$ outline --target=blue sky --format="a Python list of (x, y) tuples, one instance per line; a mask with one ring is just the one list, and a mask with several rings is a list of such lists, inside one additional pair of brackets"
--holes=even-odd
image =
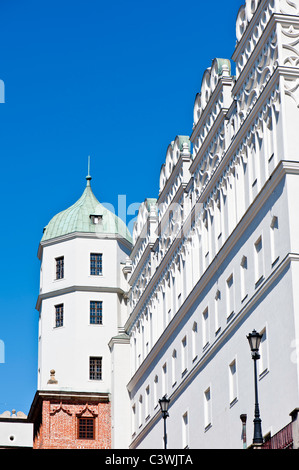
[(125, 195), (128, 206), (149, 197), (157, 197), (160, 169), (165, 159), (167, 146), (178, 134), (191, 135), (194, 99), (200, 88), (203, 73), (215, 57), (231, 59), (236, 42), (235, 27), (237, 14), (243, 0), (205, 2), (198, 0), (154, 0), (150, 2), (133, 0), (108, 2), (100, 0), (0, 0), (0, 78), (5, 82), (5, 104), (0, 104), (1, 212), (0, 248), (1, 252), (0, 307), (0, 345), (4, 344), (5, 360), (0, 366), (0, 413), (14, 409), (28, 413), (37, 387), (37, 336), (38, 314), (35, 307), (39, 289), (39, 265), (37, 251), (43, 228), (55, 214), (73, 204), (84, 191), (88, 155), (91, 155), (92, 188), (99, 201), (112, 203), (117, 212), (118, 195)]

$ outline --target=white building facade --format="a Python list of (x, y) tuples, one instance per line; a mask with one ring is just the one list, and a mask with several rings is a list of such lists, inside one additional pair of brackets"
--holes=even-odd
[(122, 329), (128, 314), (126, 295), (128, 288), (125, 271), (127, 259), (131, 251), (131, 236), (124, 223), (97, 200), (92, 191), (88, 174), (86, 188), (78, 201), (67, 209), (54, 216), (45, 229), (39, 246), (38, 255), (40, 262), (40, 290), (36, 307), (39, 313), (38, 385), (28, 418), (35, 423), (33, 448), (128, 448), (130, 432), (129, 401), (126, 386), (129, 376), (129, 369), (121, 366), (121, 360), (129, 361), (129, 339)]
[(262, 334), (258, 380), (263, 435), (274, 435), (290, 421), (289, 415), (299, 404), (298, 346), (299, 342), (299, 226), (297, 213), (299, 162), (299, 0), (247, 0), (238, 12), (236, 25), (237, 43), (232, 58), (237, 71), (233, 74), (231, 60), (215, 59), (203, 75), (201, 87), (194, 104), (194, 125), (190, 136), (177, 136), (167, 149), (166, 160), (160, 172), (160, 191), (157, 199), (146, 199), (140, 208), (133, 235), (132, 271), (129, 275), (130, 291), (130, 314), (125, 326), (131, 345), (131, 377), (127, 385), (131, 403), (131, 449), (141, 448), (154, 449), (163, 447), (163, 425), (158, 400), (166, 394), (170, 399), (168, 426), (168, 448), (243, 448), (240, 415), (247, 414), (247, 435), (250, 442), (253, 434), (254, 390), (253, 363), (246, 336), (254, 329)]

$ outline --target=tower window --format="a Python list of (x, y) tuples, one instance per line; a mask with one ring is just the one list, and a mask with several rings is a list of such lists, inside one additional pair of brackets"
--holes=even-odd
[(62, 304), (55, 306), (55, 325), (56, 327), (60, 327), (63, 326), (63, 317), (64, 305)]
[(102, 221), (103, 216), (101, 215), (90, 215), (90, 218), (93, 224), (96, 225), (101, 223)]
[(95, 324), (102, 325), (103, 323), (103, 315), (102, 306), (103, 302), (101, 301), (90, 301), (90, 324)]
[(64, 278), (64, 258), (63, 256), (61, 257), (56, 258), (56, 279), (60, 279)]
[(78, 439), (94, 439), (94, 418), (90, 418), (83, 417), (79, 418), (78, 419)]
[(90, 274), (93, 275), (102, 275), (102, 254), (95, 253), (91, 253), (90, 256)]
[(102, 357), (90, 357), (89, 374), (89, 379), (92, 380), (102, 380)]

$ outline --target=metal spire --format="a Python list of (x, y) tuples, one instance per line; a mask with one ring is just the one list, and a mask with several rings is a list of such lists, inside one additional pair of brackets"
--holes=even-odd
[(87, 186), (90, 186), (90, 180), (92, 179), (90, 175), (90, 156), (88, 156), (88, 175), (86, 177), (87, 182)]

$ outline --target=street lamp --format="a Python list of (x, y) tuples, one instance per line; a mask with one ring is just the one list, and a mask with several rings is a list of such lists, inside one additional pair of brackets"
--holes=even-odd
[(159, 401), (160, 407), (164, 421), (164, 448), (167, 449), (167, 440), (166, 425), (166, 421), (167, 417), (169, 417), (168, 409), (170, 401), (170, 398), (169, 400), (165, 394), (164, 396), (161, 400), (160, 398)]
[(257, 372), (257, 360), (260, 359), (259, 349), (262, 337), (256, 330), (252, 330), (254, 331), (247, 336), (250, 347), (252, 355), (252, 359), (254, 360), (254, 369), (255, 391), (255, 403), (254, 424), (254, 428), (253, 445), (259, 445), (263, 444), (263, 440), (261, 422), (259, 409), (258, 398)]

